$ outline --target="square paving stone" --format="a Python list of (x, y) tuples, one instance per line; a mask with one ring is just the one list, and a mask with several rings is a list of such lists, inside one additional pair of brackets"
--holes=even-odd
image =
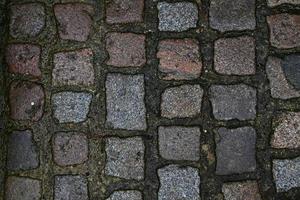
[(214, 29), (216, 29), (222, 32), (229, 31), (236, 31), (247, 30), (247, 29), (251, 30), (255, 29), (256, 24), (255, 17), (255, 0), (240, 0), (236, 1), (220, 0), (211, 0), (210, 3), (209, 14), (209, 18), (210, 26)]
[(54, 55), (54, 68), (52, 74), (52, 82), (54, 86), (75, 85), (90, 86), (94, 84), (95, 74), (94, 76), (93, 59), (93, 53), (91, 49), (84, 49), (80, 50), (66, 52), (61, 52)]
[(261, 200), (261, 197), (259, 192), (258, 185), (256, 181), (246, 181), (244, 182), (237, 182), (227, 183), (223, 184), (222, 189), (223, 194), (225, 198), (225, 200)]
[(159, 146), (159, 151), (161, 156), (166, 159), (175, 160), (188, 160), (195, 161), (199, 160), (200, 156), (200, 128), (196, 127), (187, 127), (173, 126), (171, 127), (159, 127), (158, 131), (159, 139), (158, 138)]
[(277, 159), (273, 160), (273, 176), (276, 186), (277, 191), (280, 192), (284, 192), (290, 190), (290, 189), (300, 187), (300, 157), (296, 157), (298, 158), (290, 159), (282, 159), (284, 160)]
[(203, 89), (199, 86), (201, 85), (184, 85), (176, 87), (168, 88), (164, 91), (162, 95), (161, 110), (161, 114), (162, 116), (170, 119), (173, 118), (180, 118), (193, 117), (200, 114), (201, 110), (201, 106), (203, 94)]
[(109, 55), (109, 59), (107, 60), (106, 64), (111, 65), (118, 67), (139, 67), (143, 66), (146, 62), (145, 43), (145, 35), (130, 33), (108, 33), (106, 37), (106, 51), (107, 49)]
[(144, 154), (145, 148), (141, 137), (133, 137), (131, 138), (122, 139), (118, 138), (109, 138), (106, 140), (106, 144), (105, 148), (107, 157), (106, 162), (105, 171), (106, 175), (113, 176), (121, 178), (128, 179), (142, 180), (144, 177)]
[(158, 8), (159, 27), (158, 27), (160, 31), (173, 31), (178, 32), (185, 31), (191, 28), (196, 28), (198, 19), (198, 7), (194, 3), (188, 2), (166, 3), (168, 2), (159, 2), (157, 6)]
[(55, 176), (55, 177), (54, 200), (88, 200), (88, 191), (87, 180), (85, 176), (77, 175), (64, 175), (62, 176)]
[(146, 110), (144, 100), (145, 93), (144, 88), (144, 75), (132, 75), (112, 74), (108, 74), (106, 81), (106, 90), (107, 122), (106, 120), (107, 125), (112, 127), (116, 129), (139, 130), (144, 130), (147, 128), (146, 117)]
[(253, 172), (256, 168), (256, 159), (255, 155), (256, 155), (255, 149), (256, 143), (256, 133), (254, 129), (250, 127), (240, 127), (242, 128), (232, 129), (220, 128), (215, 136), (216, 148), (217, 163), (216, 170), (216, 174), (221, 175), (238, 174), (248, 172)]
[(81, 164), (88, 160), (88, 141), (86, 135), (82, 133), (70, 132), (58, 132), (60, 133), (56, 133), (53, 139), (53, 158), (56, 163), (61, 166), (66, 166), (78, 164)]
[(57, 4), (54, 6), (54, 10), (55, 16), (57, 20), (59, 33), (60, 38), (66, 40), (73, 40), (77, 41), (82, 42), (86, 41), (90, 35), (92, 31), (93, 17), (94, 13), (94, 9), (91, 5), (80, 3), (69, 3), (65, 4)]
[(285, 13), (281, 13), (281, 14), (272, 15), (267, 17), (267, 21), (269, 26), (270, 34), (270, 42), (272, 46), (279, 48), (286, 49), (290, 48), (299, 47), (300, 45), (300, 15), (293, 15)]
[(200, 177), (197, 168), (178, 166), (180, 165), (169, 165), (165, 167), (158, 170), (158, 174), (160, 182), (160, 186), (158, 194), (158, 200), (182, 199), (187, 200), (200, 200)]
[(53, 95), (52, 98), (53, 114), (55, 118), (56, 119), (61, 123), (77, 123), (85, 121), (89, 112), (89, 108), (92, 100), (92, 94), (85, 92), (60, 92)]
[(274, 133), (271, 140), (271, 146), (274, 148), (286, 149), (285, 148), (291, 149), (295, 148), (295, 149), (300, 147), (300, 112), (290, 112), (288, 113), (284, 113), (274, 120), (273, 121), (273, 127), (275, 128)]
[(157, 53), (157, 57), (159, 60), (159, 70), (164, 73), (163, 79), (170, 80), (174, 79), (177, 80), (189, 80), (197, 78), (200, 76), (202, 68), (202, 64), (199, 52), (198, 42), (193, 39), (166, 39), (168, 40), (163, 40), (159, 42), (158, 52)]
[(8, 138), (7, 153), (7, 168), (10, 170), (28, 170), (37, 168), (39, 165), (39, 155), (37, 147), (33, 139), (32, 132), (28, 130), (24, 130), (26, 131), (15, 131), (10, 134), (9, 134)]
[(12, 119), (17, 120), (26, 120), (37, 121), (41, 118), (43, 114), (44, 104), (44, 99), (45, 97), (43, 88), (39, 85), (31, 82), (13, 82), (10, 87), (9, 94), (10, 116)]
[(11, 7), (10, 14), (10, 35), (16, 38), (20, 38), (33, 37), (37, 36), (43, 29), (45, 26), (45, 10), (43, 5), (39, 3), (28, 3), (24, 4), (14, 5)]
[(270, 7), (274, 7), (282, 4), (290, 4), (295, 5), (300, 4), (300, 1), (298, 0), (268, 0), (267, 2)]
[(142, 193), (140, 191), (132, 190), (129, 190), (125, 191), (117, 191), (113, 192), (107, 200), (140, 200), (144, 199), (142, 197)]
[(6, 185), (6, 190), (5, 192), (6, 200), (40, 200), (42, 196), (41, 193), (42, 193), (41, 188), (41, 181), (36, 179), (21, 177), (19, 177), (11, 176), (7, 178)]
[(125, 23), (142, 22), (143, 20), (144, 0), (111, 0), (113, 1), (109, 1), (109, 2), (106, 9), (106, 22), (110, 24), (121, 23)]
[(212, 104), (214, 117), (219, 120), (233, 120), (231, 119), (245, 120), (254, 119), (256, 116), (256, 90), (249, 86), (242, 84), (237, 85), (212, 85), (209, 91), (210, 100)]
[(214, 47), (215, 54), (214, 55), (214, 67), (216, 71), (221, 74), (232, 75), (250, 75), (255, 74), (255, 39), (251, 37), (245, 36), (240, 37), (232, 38), (223, 38), (216, 41)]
[(13, 73), (25, 75), (30, 75), (36, 77), (41, 77), (41, 71), (39, 67), (41, 49), (40, 47), (36, 45), (26, 44), (11, 44), (7, 46), (5, 58), (6, 56), (6, 62), (8, 66), (8, 72)]

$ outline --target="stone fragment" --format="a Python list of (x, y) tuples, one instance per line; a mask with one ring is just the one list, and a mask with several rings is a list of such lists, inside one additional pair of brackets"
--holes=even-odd
[(300, 0), (269, 0), (267, 1), (269, 6), (272, 7), (273, 7), (283, 4), (290, 4), (295, 5), (300, 4)]
[(259, 192), (258, 185), (256, 181), (246, 181), (244, 182), (237, 182), (227, 183), (223, 184), (222, 189), (223, 194), (225, 198), (225, 200), (261, 200), (261, 197)]
[(105, 200), (140, 200), (144, 199), (142, 197), (142, 193), (140, 191), (132, 190), (129, 190), (125, 191), (116, 191), (112, 193), (108, 199)]

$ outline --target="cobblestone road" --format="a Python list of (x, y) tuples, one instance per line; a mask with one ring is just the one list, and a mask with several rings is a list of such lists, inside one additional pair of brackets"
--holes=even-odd
[(0, 6), (0, 24), (2, 71), (0, 78), (1, 126), (0, 187), (0, 199), (7, 200), (220, 200), (264, 200), (300, 200), (300, 0), (294, 0), (127, 0), (82, 0), (77, 2), (69, 0), (11, 0), (6, 3), (2, 0)]

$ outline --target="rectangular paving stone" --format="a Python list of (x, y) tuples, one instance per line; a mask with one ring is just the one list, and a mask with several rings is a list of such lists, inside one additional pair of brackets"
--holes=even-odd
[(242, 128), (231, 129), (223, 128), (219, 128), (215, 136), (216, 148), (216, 154), (217, 158), (216, 173), (218, 175), (223, 175), (238, 174), (248, 172), (253, 172), (256, 168), (256, 159), (255, 155), (256, 155), (255, 149), (256, 143), (256, 134), (255, 130), (251, 127), (240, 127)]
[(188, 2), (166, 3), (168, 2), (159, 2), (157, 6), (158, 9), (159, 27), (158, 27), (160, 31), (171, 31), (180, 32), (185, 31), (192, 28), (196, 28), (198, 19), (198, 8), (194, 3)]
[(300, 4), (300, 0), (269, 0), (267, 1), (269, 6), (273, 7), (283, 4), (290, 4), (295, 5)]
[(279, 48), (286, 49), (290, 48), (299, 47), (300, 45), (300, 15), (294, 15), (286, 13), (283, 13), (274, 15), (267, 17), (267, 21), (269, 26), (270, 34), (270, 42), (272, 46)]
[(73, 51), (56, 53), (54, 56), (54, 67), (52, 73), (52, 82), (54, 86), (66, 86), (64, 85), (73, 86), (90, 86), (94, 84), (95, 75), (93, 65), (93, 53), (91, 49), (87, 48), (85, 49)]
[(107, 109), (106, 124), (111, 127), (116, 129), (139, 130), (144, 130), (147, 128), (146, 117), (146, 110), (144, 100), (145, 93), (144, 86), (144, 76), (140, 74), (138, 75), (109, 74), (108, 73), (106, 80), (106, 105)]
[(199, 51), (198, 42), (193, 39), (166, 39), (168, 40), (163, 40), (159, 42), (157, 57), (159, 60), (159, 70), (164, 73), (163, 75), (163, 79), (168, 80), (189, 80), (194, 79), (199, 77), (201, 73), (202, 67), (201, 56), (200, 58)]
[(242, 182), (238, 182), (224, 183), (222, 187), (222, 192), (224, 196), (225, 200), (260, 200), (262, 199), (259, 192), (258, 185), (256, 181), (246, 181)]
[(161, 106), (161, 114), (162, 116), (170, 119), (175, 118), (180, 118), (193, 117), (200, 114), (203, 94), (203, 89), (199, 86), (201, 85), (183, 85), (181, 86), (168, 88), (164, 91), (162, 95)]
[(255, 74), (255, 39), (251, 37), (245, 36), (230, 38), (222, 38), (215, 41), (214, 48), (214, 68), (217, 73), (228, 75), (251, 75)]
[(135, 190), (129, 190), (125, 191), (116, 191), (112, 193), (108, 199), (105, 200), (126, 200), (124, 199), (129, 200), (143, 200), (142, 195), (143, 194), (139, 191)]
[(180, 165), (168, 165), (168, 166), (158, 169), (158, 174), (160, 182), (160, 187), (158, 193), (158, 200), (180, 199), (189, 200), (200, 200), (200, 178), (198, 170), (196, 168), (179, 166)]
[(173, 160), (188, 160), (195, 161), (199, 160), (200, 156), (200, 128), (196, 127), (184, 127), (176, 126), (164, 127), (162, 126), (158, 128), (158, 132), (159, 140), (158, 138), (159, 147), (159, 151), (161, 156), (166, 159)]
[(254, 30), (256, 25), (255, 16), (255, 0), (239, 0), (235, 1), (221, 0), (210, 0), (209, 17), (209, 22), (211, 27), (222, 32), (229, 31)]
[(277, 191), (278, 192), (284, 192), (289, 190), (293, 188), (300, 187), (300, 157), (296, 157), (298, 158), (290, 159), (281, 159), (283, 160), (278, 159), (274, 159), (273, 162), (273, 176), (275, 183)]
[(119, 138), (107, 138), (105, 148), (107, 159), (106, 157), (105, 173), (106, 175), (113, 176), (125, 179), (129, 179), (140, 180), (144, 179), (144, 154), (145, 148), (141, 137), (132, 137), (130, 138), (121, 139)]
[(256, 90), (253, 88), (244, 84), (237, 85), (214, 85), (210, 87), (209, 92), (210, 100), (212, 104), (214, 117), (219, 120), (233, 120), (231, 119), (245, 120), (254, 119), (256, 116)]

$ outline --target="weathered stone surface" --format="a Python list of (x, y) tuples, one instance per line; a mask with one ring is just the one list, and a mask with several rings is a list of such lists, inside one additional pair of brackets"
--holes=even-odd
[(106, 175), (113, 176), (121, 178), (128, 179), (142, 180), (144, 177), (144, 154), (145, 148), (142, 139), (139, 137), (134, 137), (130, 138), (123, 139), (117, 138), (108, 138), (106, 142), (106, 147), (105, 147), (107, 159), (106, 163), (105, 170)]
[(33, 137), (31, 131), (27, 130), (25, 131), (15, 131), (10, 134), (8, 138), (7, 153), (7, 168), (10, 170), (28, 170), (33, 169), (38, 167), (39, 163), (39, 157), (38, 150), (35, 144), (34, 145)]
[(75, 85), (90, 86), (94, 84), (95, 74), (94, 76), (93, 59), (93, 53), (91, 49), (84, 49), (80, 50), (67, 52), (61, 52), (54, 55), (54, 68), (52, 74), (52, 81), (54, 86)]
[(255, 29), (256, 24), (255, 17), (255, 0), (241, 0), (237, 1), (219, 0), (210, 0), (209, 18), (210, 26), (213, 28), (223, 32), (228, 31), (239, 31), (248, 29), (252, 30)]
[(111, 65), (119, 67), (139, 67), (143, 66), (146, 62), (145, 47), (145, 35), (129, 33), (109, 33), (106, 37), (106, 50), (108, 51), (109, 57), (109, 58), (106, 63), (109, 65)]
[(125, 23), (142, 22), (143, 20), (144, 0), (113, 0), (108, 3), (106, 10), (106, 22), (110, 24), (121, 23)]
[(283, 4), (290, 4), (295, 5), (300, 4), (300, 0), (268, 0), (267, 3), (268, 1), (268, 5), (272, 7), (277, 6)]
[(159, 127), (158, 131), (159, 139), (158, 138), (159, 146), (159, 151), (161, 156), (166, 159), (175, 160), (190, 160), (195, 161), (199, 160), (200, 156), (200, 128), (196, 127), (188, 127), (172, 126), (170, 127)]
[(278, 14), (270, 16), (267, 17), (267, 21), (269, 26), (270, 32), (270, 41), (272, 46), (285, 49), (290, 48), (299, 47), (300, 45), (300, 15), (293, 15), (285, 13), (281, 13), (283, 14)]
[(275, 181), (276, 187), (278, 192), (284, 192), (296, 187), (300, 187), (300, 157), (298, 157), (290, 160), (288, 159), (281, 160), (277, 159), (273, 160), (273, 176)]
[(201, 106), (203, 94), (203, 89), (198, 85), (184, 85), (176, 87), (168, 88), (164, 91), (162, 95), (161, 110), (161, 114), (163, 117), (170, 118), (178, 118), (193, 117), (201, 113)]
[(5, 58), (6, 56), (6, 62), (8, 65), (8, 72), (13, 73), (25, 75), (30, 75), (36, 77), (41, 77), (41, 71), (39, 67), (40, 57), (41, 50), (39, 46), (35, 45), (27, 44), (11, 44), (7, 46)]
[(237, 85), (213, 85), (209, 90), (210, 99), (212, 103), (213, 113), (216, 119), (221, 120), (229, 120), (233, 119), (244, 120), (254, 119), (256, 116), (256, 90), (249, 86), (242, 84)]
[(55, 16), (57, 20), (58, 25), (59, 35), (61, 39), (69, 40), (73, 40), (82, 42), (87, 40), (91, 33), (93, 20), (92, 18), (94, 14), (94, 10), (92, 6), (87, 4), (77, 3), (68, 3), (66, 4), (58, 4), (54, 5), (54, 10)]
[(16, 38), (20, 38), (33, 37), (37, 36), (43, 29), (45, 25), (45, 10), (43, 5), (39, 3), (28, 3), (24, 4), (14, 5), (11, 7), (10, 20), (10, 35)]
[(174, 79), (177, 80), (189, 80), (194, 79), (199, 77), (201, 73), (202, 65), (201, 59), (199, 53), (198, 41), (191, 39), (166, 39), (168, 40), (163, 40), (159, 42), (158, 52), (157, 53), (157, 57), (159, 60), (159, 70), (164, 73), (163, 79), (170, 80)]
[(144, 88), (144, 75), (132, 75), (112, 74), (108, 74), (106, 81), (106, 95), (107, 117), (107, 125), (117, 129), (138, 130), (144, 130), (147, 128), (146, 119), (146, 110), (144, 100), (145, 93)]
[(22, 177), (20, 177), (11, 176), (7, 178), (6, 185), (6, 193), (5, 191), (6, 200), (40, 200), (42, 196), (41, 193), (42, 193), (41, 188), (41, 181), (34, 179)]
[(198, 9), (196, 5), (190, 2), (179, 2), (175, 3), (159, 2), (157, 8), (158, 6), (159, 30), (162, 31), (174, 31), (178, 32), (185, 31), (191, 28), (195, 28), (197, 26), (198, 16)]
[(140, 200), (144, 199), (142, 197), (142, 193), (140, 191), (132, 190), (129, 190), (125, 191), (117, 191), (113, 192), (107, 200)]
[(60, 133), (56, 133), (53, 139), (53, 158), (56, 163), (61, 166), (67, 166), (77, 164), (81, 164), (88, 160), (88, 142), (87, 138), (84, 133), (68, 132), (58, 132)]
[(259, 193), (258, 185), (256, 181), (246, 181), (244, 182), (237, 182), (227, 183), (223, 184), (222, 189), (223, 194), (225, 198), (225, 200), (261, 200), (261, 197)]
[(255, 42), (254, 38), (246, 36), (231, 38), (223, 38), (216, 41), (214, 47), (214, 67), (217, 72), (221, 74), (232, 75), (250, 75), (255, 74)]
[(216, 135), (215, 134), (216, 148), (217, 163), (216, 170), (216, 174), (221, 175), (225, 175), (242, 173), (247, 172), (253, 172), (256, 168), (255, 148), (256, 142), (256, 133), (254, 129), (250, 127), (240, 127), (242, 128), (233, 129), (219, 128)]
[(89, 111), (89, 107), (92, 99), (92, 95), (90, 93), (84, 92), (60, 92), (53, 95), (52, 98), (53, 114), (55, 118), (60, 122), (58, 123), (67, 123), (71, 122), (76, 123), (82, 122), (86, 120)]
[(200, 200), (200, 177), (197, 169), (190, 167), (182, 167), (178, 165), (170, 165), (165, 167), (158, 170), (158, 174), (160, 181), (160, 186), (158, 194), (158, 200), (180, 199), (191, 200)]
[(10, 116), (12, 119), (17, 120), (26, 120), (37, 121), (41, 118), (43, 114), (44, 104), (44, 93), (43, 89), (40, 85), (30, 82), (13, 82), (10, 87), (9, 94)]
[(88, 200), (88, 190), (87, 181), (86, 177), (79, 175), (64, 175), (62, 176), (55, 176), (55, 177), (54, 200)]
[(295, 89), (300, 90), (300, 54), (291, 54), (286, 56), (285, 56), (282, 63), (282, 68), (286, 78), (288, 81)]
[(270, 82), (271, 94), (273, 98), (286, 99), (300, 97), (300, 91), (298, 91), (290, 84), (286, 78), (282, 68), (282, 63), (283, 63), (282, 59), (275, 57), (269, 57), (267, 61), (266, 67), (266, 71), (268, 78)]

